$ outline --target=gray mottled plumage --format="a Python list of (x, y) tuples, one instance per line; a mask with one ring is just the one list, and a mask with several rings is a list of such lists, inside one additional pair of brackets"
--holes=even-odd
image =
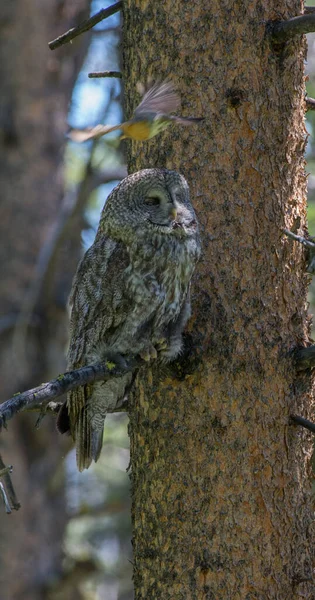
[[(162, 169), (145, 169), (125, 178), (111, 193), (104, 207), (95, 241), (82, 259), (74, 279), (70, 300), (72, 308), (71, 319), (71, 336), (68, 357), (68, 370), (75, 369), (87, 364), (113, 358), (117, 355), (139, 355), (147, 359), (157, 358), (164, 361), (172, 360), (181, 352), (181, 334), (190, 314), (189, 288), (191, 279), (200, 251), (198, 227), (195, 214), (189, 199), (188, 184), (179, 173)], [(104, 422), (108, 407), (115, 407), (132, 381), (133, 374), (129, 373), (122, 377), (82, 387), (70, 392), (63, 410), (67, 411), (71, 433), (76, 443), (78, 469), (82, 470), (98, 459), (102, 445)]]

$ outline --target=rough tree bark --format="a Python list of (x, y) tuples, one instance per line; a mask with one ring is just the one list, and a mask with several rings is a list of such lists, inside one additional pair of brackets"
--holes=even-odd
[(288, 424), (290, 411), (310, 417), (313, 398), (311, 374), (296, 374), (290, 353), (294, 347), (308, 343), (307, 286), (303, 249), (282, 235), (281, 227), (305, 232), (306, 186), (304, 155), (306, 136), (304, 121), (304, 77), (305, 39), (301, 36), (273, 48), (266, 34), (266, 21), (289, 18), (302, 12), (299, 0), (263, 0), (227, 2), (184, 2), (177, 0), (160, 3), (126, 0), (124, 7), (124, 62), (128, 116), (137, 103), (136, 82), (169, 77), (177, 83), (182, 97), (182, 114), (207, 117), (202, 126), (171, 129), (147, 143), (132, 143), (129, 148), (129, 171), (162, 165), (180, 171), (187, 177), (201, 226), (204, 253), (194, 281), (192, 305), (194, 314), (187, 338), (190, 354), (166, 373), (155, 368), (138, 380), (130, 424), (134, 538), (134, 579), (136, 600), (245, 600), (313, 598), (310, 476), (311, 434)]
[[(0, 8), (0, 68), (1, 90), (0, 107), (1, 151), (0, 174), (1, 187), (0, 252), (1, 274), (0, 325), (0, 361), (1, 401), (18, 390), (25, 389), (64, 370), (64, 349), (66, 338), (66, 300), (73, 273), (79, 256), (80, 229), (62, 251), (62, 263), (57, 261), (49, 282), (41, 291), (34, 306), (24, 352), (18, 345), (18, 358), (12, 348), (12, 340), (19, 313), (24, 305), (27, 291), (37, 278), (36, 265), (39, 253), (59, 213), (63, 194), (62, 164), (68, 106), (74, 81), (84, 55), (88, 38), (81, 38), (68, 48), (58, 50), (54, 55), (48, 48), (48, 41), (77, 23), (88, 15), (89, 0), (72, 1), (46, 0), (40, 4), (31, 0), (20, 0), (14, 3), (2, 2)], [(53, 421), (47, 419), (36, 434), (34, 416), (20, 415), (1, 436), (0, 451), (6, 464), (14, 464), (13, 480), (18, 498), (22, 505), (20, 511), (8, 517), (1, 506), (0, 521), (0, 598), (31, 600), (46, 598), (50, 584), (56, 582), (61, 568), (62, 548), (61, 543), (66, 519), (61, 462), (66, 446), (58, 439)]]

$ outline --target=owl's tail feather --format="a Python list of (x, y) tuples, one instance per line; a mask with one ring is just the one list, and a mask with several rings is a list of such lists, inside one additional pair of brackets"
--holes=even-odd
[(93, 429), (91, 425), (86, 407), (82, 407), (77, 417), (75, 432), (76, 454), (77, 465), (80, 472), (88, 468), (93, 460), (96, 462), (99, 458), (103, 443), (103, 429)]
[(101, 453), (103, 442), (103, 436), (104, 428), (100, 429), (102, 430), (91, 430), (91, 449), (92, 457), (95, 462), (99, 459)]
[(79, 412), (77, 416), (75, 427), (75, 431), (76, 455), (77, 465), (80, 472), (89, 467), (92, 461), (92, 457), (90, 440), (91, 436), (90, 425), (87, 418), (87, 412), (85, 407), (82, 407)]
[(76, 445), (76, 456), (78, 469), (81, 471), (88, 468), (93, 460), (96, 462), (99, 458), (103, 443), (104, 419), (97, 422), (97, 429), (92, 427), (90, 418), (85, 401), (85, 390), (79, 389), (69, 393), (69, 400), (64, 402), (59, 411), (57, 418), (57, 428), (60, 433), (71, 433)]

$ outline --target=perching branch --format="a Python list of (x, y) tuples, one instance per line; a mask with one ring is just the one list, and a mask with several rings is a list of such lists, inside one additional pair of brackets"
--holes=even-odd
[(122, 73), (118, 71), (101, 71), (99, 72), (92, 72), (88, 73), (88, 77), (91, 78), (101, 78), (105, 77), (114, 78), (122, 78)]
[(306, 269), (308, 273), (315, 273), (315, 243), (311, 240), (295, 234), (287, 229), (283, 229), (283, 232), (291, 239), (300, 243), (306, 247), (308, 252), (307, 263), (307, 269)]
[(290, 419), (295, 423), (307, 429), (313, 433), (315, 433), (315, 423), (314, 423), (303, 417), (296, 415), (290, 415)]
[(62, 45), (72, 41), (76, 37), (85, 32), (88, 31), (98, 23), (107, 18), (111, 16), (122, 9), (122, 1), (118, 1), (118, 2), (112, 5), (105, 9), (102, 9), (97, 13), (77, 26), (71, 29), (65, 33), (54, 40), (48, 43), (50, 49), (53, 50), (61, 46)]
[(279, 44), (287, 41), (298, 35), (309, 33), (315, 31), (315, 14), (312, 12), (306, 14), (281, 21), (268, 22), (267, 30), (270, 37), (273, 42)]
[(6, 511), (9, 515), (12, 511), (12, 509), (17, 510), (20, 508), (20, 504), (17, 500), (13, 486), (10, 476), (12, 472), (13, 468), (10, 466), (6, 467), (0, 454), (0, 479), (3, 479), (4, 483), (0, 482), (0, 492), (3, 499), (5, 505)]
[[(131, 357), (126, 358), (120, 357), (116, 364), (112, 362), (98, 363), (80, 368), (60, 375), (55, 379), (30, 390), (16, 394), (10, 399), (0, 405), (0, 432), (2, 427), (6, 427), (6, 424), (14, 415), (23, 410), (29, 410), (35, 407), (41, 408), (41, 405), (61, 396), (67, 392), (80, 386), (98, 381), (102, 381), (112, 377), (119, 377), (127, 373), (144, 364), (143, 360), (137, 358)], [(121, 402), (117, 408), (117, 412), (122, 411)], [(116, 412), (116, 406), (115, 408), (107, 412)]]

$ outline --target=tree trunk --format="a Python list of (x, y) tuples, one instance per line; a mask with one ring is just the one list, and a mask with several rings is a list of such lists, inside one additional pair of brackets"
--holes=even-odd
[[(0, 252), (1, 273), (0, 326), (0, 360), (1, 402), (20, 390), (26, 389), (64, 370), (64, 352), (67, 334), (66, 298), (80, 250), (80, 232), (76, 232), (76, 239), (62, 264), (57, 261), (40, 293), (35, 297), (26, 333), (18, 320), (20, 312), (24, 308), (28, 292), (39, 278), (36, 266), (40, 250), (49, 237), (60, 210), (63, 193), (63, 154), (68, 106), (73, 86), (85, 49), (87, 38), (74, 41), (70, 51), (66, 48), (52, 53), (48, 47), (48, 42), (87, 16), (89, 1), (51, 0), (40, 3), (29, 0), (2, 2), (0, 8), (0, 61), (1, 95), (0, 101), (1, 151), (0, 174), (1, 187)], [(46, 419), (37, 433), (34, 428), (35, 416), (20, 415), (10, 423), (8, 433), (1, 434), (0, 451), (5, 462), (14, 466), (12, 478), (22, 509), (9, 517), (1, 509), (0, 530), (0, 598), (31, 600), (44, 599), (51, 582), (55, 584), (61, 570), (62, 540), (66, 519), (62, 462), (66, 447), (57, 436), (53, 420)]]
[(205, 116), (204, 123), (188, 128), (173, 127), (146, 143), (131, 142), (129, 157), (130, 171), (151, 167), (164, 167), (178, 170), (186, 176), (201, 225), (203, 253), (194, 281), (192, 303), (193, 315), (187, 336), (187, 353), (167, 373), (155, 367), (139, 375), (130, 420), (134, 542), (134, 579), (136, 600), (245, 600), (313, 598), (311, 530), (310, 463), (313, 436), (288, 423), (290, 412), (310, 416), (313, 394), (310, 374), (296, 375), (290, 350), (308, 342), (307, 289), (303, 248), (282, 235), (282, 227), (305, 232), (306, 191), (305, 164), (304, 81), (305, 39), (301, 36), (274, 49), (266, 34), (266, 21), (299, 15), (300, 2), (262, 0), (212, 3), (172, 1), (158, 3), (126, 0), (124, 14), (124, 64), (126, 76), (127, 117), (138, 102), (135, 93), (137, 81), (172, 79), (181, 91), (183, 116)]

